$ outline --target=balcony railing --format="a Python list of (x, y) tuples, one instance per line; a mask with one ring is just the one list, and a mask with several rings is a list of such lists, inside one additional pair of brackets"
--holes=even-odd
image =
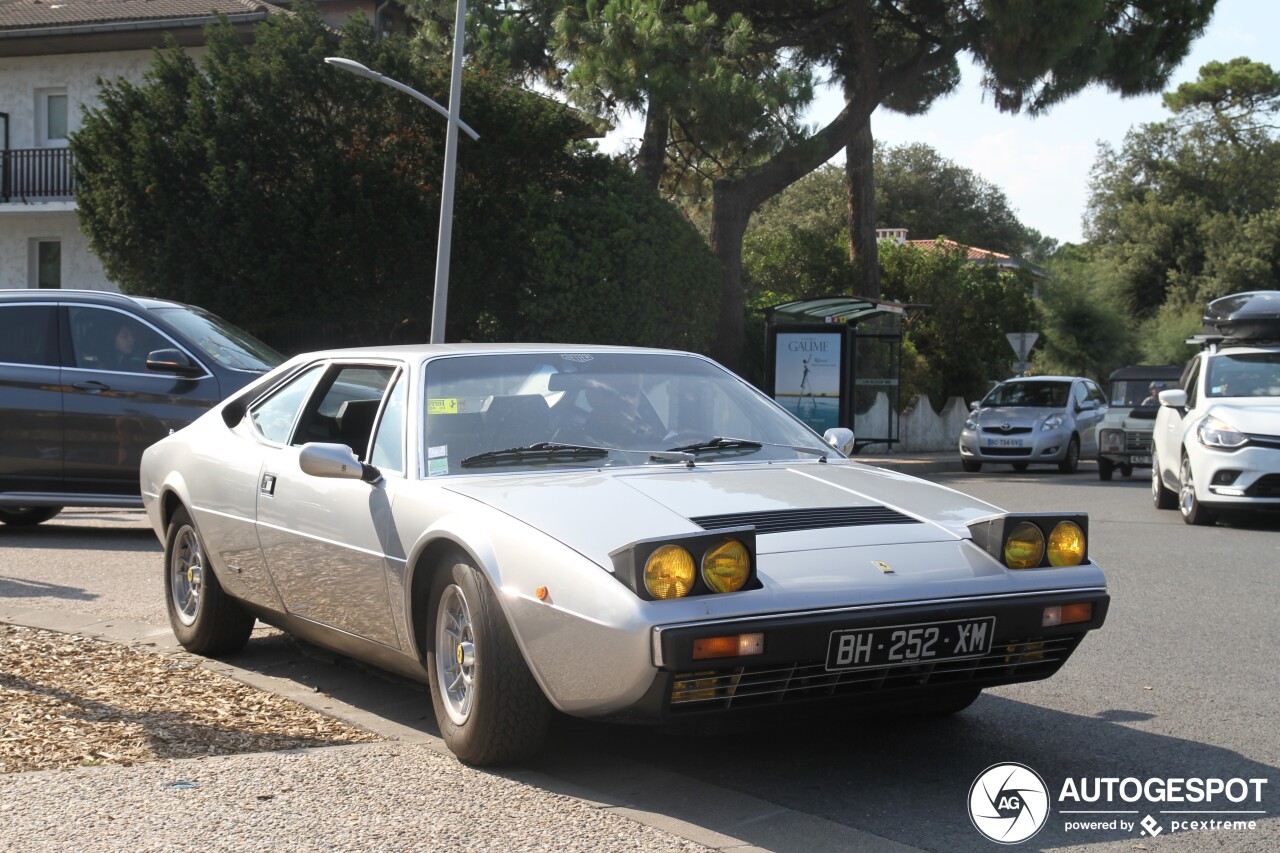
[(65, 148), (37, 148), (0, 151), (0, 202), (16, 202), (65, 200), (74, 198), (75, 188), (73, 173), (73, 160), (70, 150)]

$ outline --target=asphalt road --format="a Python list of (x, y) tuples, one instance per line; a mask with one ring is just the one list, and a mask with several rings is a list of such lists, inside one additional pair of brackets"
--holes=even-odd
[[(1276, 606), (1280, 543), (1276, 517), (1243, 518), (1212, 528), (1188, 528), (1175, 513), (1152, 510), (1144, 477), (1101, 483), (1088, 465), (1072, 477), (1046, 471), (935, 475), (934, 480), (1013, 510), (1085, 509), (1091, 514), (1090, 551), (1108, 574), (1113, 600), (1106, 628), (1088, 638), (1062, 671), (1048, 681), (991, 690), (967, 711), (950, 719), (872, 718), (778, 723), (766, 728), (692, 735), (561, 720), (545, 755), (531, 768), (572, 788), (610, 792), (713, 832), (722, 826), (723, 811), (758, 810), (760, 822), (735, 820), (733, 835), (746, 843), (773, 850), (849, 850), (851, 837), (875, 851), (896, 844), (936, 851), (1000, 849), (977, 834), (966, 809), (970, 787), (984, 768), (1013, 761), (1034, 769), (1046, 783), (1054, 808), (1042, 831), (1017, 850), (1280, 850), (1280, 712), (1280, 610)], [(160, 547), (137, 512), (69, 512), (36, 530), (0, 530), (0, 613), (18, 608), (59, 609), (161, 625), (165, 621), (159, 581)], [(288, 673), (302, 685), (321, 680), (334, 695), (428, 733), (420, 687), (389, 681), (340, 662), (318, 658)], [(1098, 778), (1264, 780), (1260, 800), (1231, 801), (1219, 793), (1211, 803), (1163, 802), (1145, 796), (1073, 803), (1058, 797), (1069, 779), (1090, 793)], [(279, 639), (255, 640), (236, 665), (279, 674)], [(1150, 815), (1158, 833), (1144, 835), (1142, 828), (1067, 829), (1068, 821), (1140, 822)], [(1254, 829), (1176, 829), (1173, 821), (1254, 820)], [(1067, 810), (1108, 814), (1062, 814)]]

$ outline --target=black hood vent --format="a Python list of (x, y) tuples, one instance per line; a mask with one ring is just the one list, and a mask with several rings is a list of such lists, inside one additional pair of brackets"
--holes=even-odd
[(713, 530), (749, 526), (754, 527), (757, 533), (765, 534), (840, 527), (923, 523), (919, 520), (881, 505), (845, 507), (811, 508), (722, 514), (693, 517), (689, 519), (706, 530)]

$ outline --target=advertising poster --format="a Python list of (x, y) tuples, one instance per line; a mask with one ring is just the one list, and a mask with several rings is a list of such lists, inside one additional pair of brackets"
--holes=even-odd
[(842, 334), (826, 332), (779, 332), (776, 339), (775, 372), (775, 400), (820, 433), (839, 424), (841, 373), (840, 375)]

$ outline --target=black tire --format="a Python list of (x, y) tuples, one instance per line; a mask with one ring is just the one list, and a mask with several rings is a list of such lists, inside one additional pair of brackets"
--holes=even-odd
[(1154, 507), (1158, 510), (1168, 510), (1177, 507), (1177, 495), (1164, 485), (1160, 474), (1159, 463), (1153, 452), (1152, 483), (1151, 492)]
[(1015, 472), (1023, 472), (1028, 471), (1029, 463), (1023, 462), (1019, 462), (1015, 463), (1012, 463), (1012, 467)]
[(1179, 483), (1178, 504), (1182, 517), (1185, 523), (1198, 526), (1215, 524), (1216, 519), (1215, 514), (1200, 503), (1195, 494), (1193, 474), (1188, 457), (1184, 456), (1181, 463)]
[(1059, 471), (1065, 474), (1073, 474), (1077, 472), (1079, 465), (1079, 442), (1076, 436), (1073, 435), (1070, 440), (1068, 446), (1064, 459), (1058, 463)]
[(982, 471), (982, 464), (983, 463), (966, 459), (962, 459), (961, 462), (963, 471), (970, 473), (976, 473)]
[(48, 506), (50, 507), (0, 507), (0, 523), (16, 527), (35, 526), (53, 518), (61, 511), (62, 507)]
[(551, 708), (525, 662), (499, 604), (486, 579), (461, 556), (448, 559), (436, 573), (431, 587), (427, 625), (427, 665), (432, 703), (442, 738), (460, 761), (471, 766), (490, 766), (514, 763), (529, 758), (540, 749), (548, 731)]
[(183, 648), (192, 653), (208, 656), (216, 656), (233, 653), (243, 649), (253, 629), (255, 618), (222, 589), (210, 562), (201, 537), (187, 510), (180, 506), (172, 517), (166, 534), (164, 583), (166, 603), (171, 629)]
[(1133, 466), (1130, 464), (1122, 464), (1119, 466), (1119, 470), (1122, 475), (1127, 478), (1131, 477), (1133, 473)]
[(1113, 476), (1113, 472), (1116, 466), (1111, 460), (1100, 457), (1097, 462), (1099, 477), (1101, 481), (1111, 481)]

